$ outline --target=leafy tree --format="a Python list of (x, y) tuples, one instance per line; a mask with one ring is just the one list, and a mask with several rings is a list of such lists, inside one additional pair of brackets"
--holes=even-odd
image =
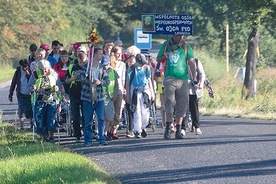
[(246, 61), (246, 69), (245, 78), (244, 82), (243, 95), (245, 95), (245, 99), (255, 97), (256, 93), (255, 84), (256, 66), (257, 60), (257, 51), (259, 43), (259, 29), (261, 22), (262, 17), (263, 19), (272, 12), (274, 12), (276, 5), (276, 2), (273, 0), (265, 0), (263, 1), (253, 0), (249, 2), (245, 0), (240, 0), (237, 2), (242, 8), (242, 9), (251, 14), (251, 18), (250, 19), (252, 23), (251, 26), (252, 31), (251, 32), (248, 38), (248, 49)]

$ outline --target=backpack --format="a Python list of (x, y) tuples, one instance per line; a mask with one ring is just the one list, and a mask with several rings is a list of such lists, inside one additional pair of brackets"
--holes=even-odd
[[(133, 65), (130, 67), (132, 72), (131, 71), (130, 78), (130, 85), (131, 87), (131, 83), (134, 78), (136, 72), (135, 71), (135, 66)], [(148, 67), (144, 68), (146, 67), (142, 66), (144, 70), (145, 73), (149, 72), (148, 71)]]
[(160, 68), (161, 62), (158, 62), (155, 68), (154, 77), (155, 78), (161, 77), (161, 73)]
[[(183, 48), (185, 53), (186, 59), (186, 63), (189, 63), (188, 62), (188, 48), (187, 43), (184, 39), (184, 43)], [(164, 49), (163, 54), (164, 56), (166, 54), (167, 50), (169, 50), (171, 49), (168, 49), (169, 43), (169, 39), (167, 39)], [(166, 69), (166, 60), (163, 61), (159, 63), (162, 63), (164, 66), (164, 73)], [(188, 66), (188, 64), (187, 64), (187, 68)]]
[[(205, 79), (204, 83), (209, 95), (209, 97), (214, 98), (215, 100), (215, 96), (213, 88), (211, 83), (207, 77), (206, 73), (205, 75)], [(197, 74), (199, 74), (198, 67), (198, 60), (199, 59), (195, 58), (196, 64), (197, 70), (196, 68)], [(197, 82), (199, 79), (199, 75), (197, 75)]]

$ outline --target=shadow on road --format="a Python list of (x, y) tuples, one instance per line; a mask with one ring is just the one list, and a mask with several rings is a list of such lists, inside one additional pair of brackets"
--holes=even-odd
[(264, 160), (266, 161), (261, 161), (246, 163), (232, 164), (213, 166), (202, 167), (187, 169), (164, 170), (152, 172), (148, 172), (123, 175), (119, 178), (125, 183), (131, 184), (138, 183), (166, 183), (185, 182), (203, 180), (208, 179), (208, 180), (212, 179), (223, 178), (232, 177), (230, 178), (237, 177), (245, 177), (265, 175), (275, 175), (276, 171), (274, 167), (276, 166), (276, 160)]

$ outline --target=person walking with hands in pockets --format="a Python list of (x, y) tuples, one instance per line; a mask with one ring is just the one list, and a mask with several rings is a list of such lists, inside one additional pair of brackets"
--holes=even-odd
[(158, 53), (157, 58), (157, 62), (161, 62), (166, 61), (166, 65), (164, 75), (164, 79), (163, 83), (164, 87), (164, 96), (166, 116), (166, 122), (164, 135), (164, 139), (170, 139), (170, 127), (172, 122), (174, 110), (175, 108), (175, 118), (176, 126), (175, 139), (183, 139), (184, 137), (181, 133), (181, 126), (182, 120), (186, 113), (189, 103), (189, 86), (188, 82), (189, 76), (188, 72), (190, 72), (193, 79), (194, 83), (197, 83), (196, 79), (195, 62), (194, 56), (192, 50), (190, 46), (184, 39), (184, 35), (173, 35), (171, 38), (163, 43)]

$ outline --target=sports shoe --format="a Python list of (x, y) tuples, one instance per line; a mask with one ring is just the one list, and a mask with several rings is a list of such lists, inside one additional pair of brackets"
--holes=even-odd
[(142, 129), (142, 131), (141, 135), (143, 138), (147, 137), (147, 133), (145, 129)]
[(92, 143), (84, 143), (84, 147), (88, 147), (92, 146)]
[(141, 137), (141, 133), (136, 132), (135, 134), (135, 138), (136, 138), (140, 139)]
[(101, 142), (103, 143), (99, 143), (99, 146), (104, 146), (109, 145), (105, 142)]
[(134, 138), (135, 136), (133, 132), (131, 131), (127, 131), (126, 133), (126, 137), (129, 138)]
[(201, 135), (202, 133), (203, 132), (199, 129), (201, 128), (195, 128), (195, 134), (197, 135)]
[(184, 137), (181, 132), (182, 131), (176, 131), (175, 135), (175, 139), (184, 139)]
[(184, 137), (186, 134), (186, 133), (184, 129), (181, 129), (181, 133)]

